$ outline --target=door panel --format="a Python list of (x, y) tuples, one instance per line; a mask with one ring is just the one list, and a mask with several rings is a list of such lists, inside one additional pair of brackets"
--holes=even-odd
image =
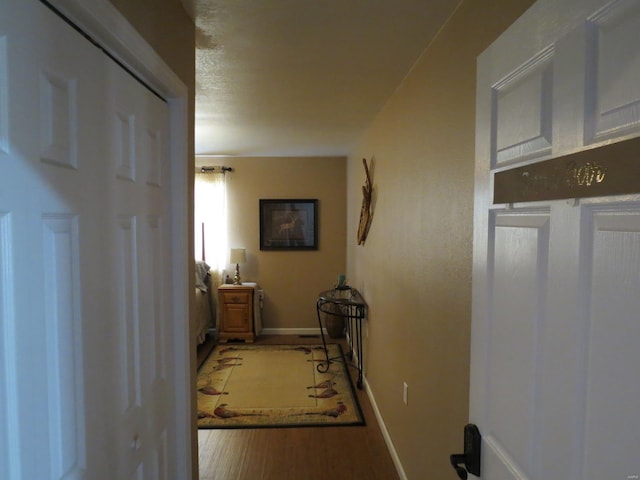
[(640, 52), (637, 48), (637, 33), (640, 29), (640, 7), (637, 2), (630, 0), (611, 3), (590, 17), (589, 22), (588, 54), (589, 58), (589, 75), (594, 94), (590, 99), (588, 114), (592, 128), (587, 137), (591, 142), (620, 135), (637, 129), (640, 123), (640, 84), (637, 80), (640, 76)]
[(77, 86), (77, 80), (53, 72), (44, 68), (40, 74), (40, 157), (42, 161), (72, 168), (78, 168), (78, 130), (77, 115), (78, 109)]
[(0, 369), (0, 477), (19, 480), (37, 478), (146, 479), (175, 478), (176, 445), (169, 428), (175, 403), (171, 362), (175, 355), (168, 334), (171, 308), (170, 293), (170, 193), (168, 189), (168, 106), (37, 0), (0, 0), (0, 171)]
[(640, 22), (640, 0), (539, 0), (478, 59), (472, 342), (470, 421), (479, 426), (483, 436), (483, 479), (578, 479), (633, 478), (640, 473), (634, 464), (635, 452), (640, 450), (640, 417), (636, 414), (640, 380), (633, 348), (640, 340), (640, 325), (636, 319), (640, 306), (640, 262), (639, 195), (497, 205), (492, 204), (493, 174), (505, 169), (640, 135), (638, 107), (640, 98), (640, 48), (635, 40)]
[(625, 478), (638, 467), (633, 455), (625, 457), (619, 454), (640, 443), (637, 418), (638, 402), (640, 395), (640, 377), (637, 366), (637, 344), (640, 337), (640, 325), (637, 314), (640, 309), (640, 213), (637, 205), (628, 205), (619, 209), (595, 209), (589, 216), (592, 240), (591, 260), (593, 271), (591, 286), (589, 290), (586, 365), (589, 379), (586, 383), (585, 440), (585, 478), (591, 479), (610, 478)]
[[(0, 433), (0, 478), (10, 478), (15, 471), (15, 463), (11, 460), (17, 456), (15, 449), (16, 427), (15, 423), (16, 419), (15, 378), (10, 372), (14, 371), (15, 353), (10, 340), (14, 337), (15, 319), (12, 299), (11, 238), (11, 218), (6, 203), (7, 190), (0, 188), (0, 341), (0, 372), (4, 372), (0, 377), (0, 424), (4, 427)], [(10, 160), (8, 156), (8, 74), (7, 51), (7, 38), (2, 20), (0, 20), (0, 168), (5, 168)], [(0, 180), (0, 187), (4, 187), (5, 183)]]
[(485, 367), (488, 372), (486, 415), (492, 431), (482, 434), (492, 438), (492, 447), (500, 450), (516, 468), (527, 473), (532, 471), (532, 454), (538, 414), (534, 400), (538, 373), (537, 364), (539, 353), (538, 333), (544, 320), (544, 293), (542, 289), (547, 272), (549, 234), (549, 211), (502, 211), (493, 213), (495, 229), (488, 234), (493, 238), (494, 253), (489, 255), (490, 320), (488, 341), (491, 346)]
[(248, 304), (228, 304), (224, 306), (226, 307), (225, 323), (224, 327), (225, 331), (234, 332), (247, 332), (249, 323), (248, 320)]
[[(0, 423), (3, 427), (0, 433), (0, 478), (14, 478), (16, 474), (16, 463), (14, 459), (18, 456), (15, 439), (17, 439), (17, 401), (15, 393), (15, 375), (10, 372), (15, 372), (15, 352), (10, 339), (14, 339), (15, 319), (12, 297), (12, 286), (10, 218), (9, 214), (5, 212), (0, 212), (0, 353), (0, 371), (4, 372), (0, 377)], [(7, 161), (0, 152), (0, 162)]]
[(47, 396), (49, 419), (49, 439), (51, 447), (51, 468), (54, 478), (62, 478), (66, 475), (80, 476), (79, 468), (84, 462), (85, 407), (83, 389), (83, 376), (82, 320), (80, 298), (79, 232), (77, 215), (48, 215), (43, 216), (43, 240), (44, 262), (43, 266), (44, 290), (46, 357)]
[(500, 166), (518, 160), (543, 156), (551, 152), (551, 122), (553, 55), (553, 49), (546, 49), (528, 61), (494, 86), (493, 95), (494, 122), (492, 123), (493, 135), (495, 139), (495, 150), (492, 155), (494, 166)]
[[(100, 85), (100, 65), (96, 63), (94, 47), (81, 43), (74, 49), (64, 49), (66, 42), (74, 42), (77, 35), (59, 25), (41, 4), (30, 2), (2, 2), (3, 18), (0, 28), (6, 39), (6, 76), (10, 91), (7, 100), (8, 135), (7, 156), (3, 158), (0, 191), (7, 193), (1, 197), (0, 210), (8, 212), (11, 251), (10, 302), (13, 307), (13, 318), (8, 319), (11, 337), (6, 340), (14, 347), (8, 351), (15, 381), (9, 388), (9, 397), (16, 400), (8, 415), (16, 415), (10, 432), (15, 449), (11, 454), (9, 478), (83, 478), (87, 471), (86, 447), (91, 445), (86, 428), (87, 400), (85, 394), (86, 352), (83, 348), (86, 318), (100, 318), (87, 315), (86, 297), (81, 294), (93, 281), (84, 282), (89, 266), (83, 266), (83, 245), (92, 238), (86, 219), (91, 217), (93, 207), (79, 185), (91, 185), (87, 158), (82, 155), (77, 126), (82, 122), (98, 130), (102, 125), (95, 118), (92, 99)], [(42, 35), (48, 28), (59, 33), (45, 42)], [(26, 24), (43, 26), (43, 31), (25, 28)], [(34, 452), (41, 452), (34, 460)]]
[(170, 306), (164, 293), (168, 291), (167, 281), (170, 277), (164, 257), (169, 244), (165, 219), (168, 215), (168, 193), (162, 182), (167, 170), (168, 117), (166, 104), (138, 84), (132, 85), (130, 77), (115, 64), (107, 66), (111, 85), (107, 109), (111, 127), (110, 149), (113, 155), (109, 170), (112, 180), (110, 192), (117, 221), (118, 247), (115, 252), (118, 283), (119, 323), (119, 382), (124, 395), (118, 411), (122, 429), (118, 447), (123, 461), (120, 466), (122, 477), (151, 479), (170, 476), (166, 454), (169, 405), (173, 396), (168, 384), (166, 361), (170, 353), (166, 331), (167, 312)]
[(8, 154), (8, 82), (7, 45), (6, 35), (3, 35), (0, 31), (0, 155), (4, 154)]

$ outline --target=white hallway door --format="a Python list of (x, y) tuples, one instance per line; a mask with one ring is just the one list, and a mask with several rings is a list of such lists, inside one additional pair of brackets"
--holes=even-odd
[(163, 102), (37, 0), (0, 0), (0, 372), (0, 478), (13, 480), (54, 479), (176, 479), (174, 373), (171, 365), (175, 354), (170, 339), (170, 231), (171, 219), (168, 158), (169, 109)]
[(478, 425), (483, 436), (482, 477), (487, 480), (523, 479), (540, 480), (628, 480), (640, 477), (640, 361), (640, 198), (638, 194), (496, 205), (492, 203), (494, 173), (640, 135), (640, 2), (636, 0), (539, 0), (478, 59), (476, 173), (470, 421)]

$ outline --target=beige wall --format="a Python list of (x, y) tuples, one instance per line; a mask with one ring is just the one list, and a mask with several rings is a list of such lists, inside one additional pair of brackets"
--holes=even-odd
[[(242, 280), (257, 282), (264, 291), (263, 325), (269, 329), (298, 329), (317, 328), (315, 305), (318, 292), (331, 288), (336, 282), (337, 276), (346, 270), (346, 158), (297, 158), (293, 157), (245, 158), (240, 157), (218, 158), (197, 157), (197, 165), (226, 165), (234, 168), (234, 172), (227, 174), (230, 247), (246, 248), (248, 262), (240, 267)], [(319, 250), (315, 251), (260, 251), (259, 246), (259, 201), (261, 199), (318, 199)]]
[[(361, 290), (369, 305), (368, 336), (365, 355), (366, 377), (409, 480), (456, 478), (448, 462), (449, 454), (461, 452), (463, 427), (468, 418), (469, 349), (470, 334), (476, 56), (484, 49), (533, 2), (529, 0), (501, 0), (486, 2), (465, 0), (374, 122), (348, 161), (348, 274), (354, 285)], [(373, 159), (375, 211), (369, 236), (364, 246), (357, 246), (355, 241), (364, 181), (363, 158)], [(409, 384), (409, 402), (407, 407), (402, 402), (403, 380)]]
[[(128, 20), (189, 88), (192, 93), (194, 92), (195, 79), (195, 26), (184, 9), (180, 0), (109, 0)], [(193, 102), (196, 96), (192, 95)]]

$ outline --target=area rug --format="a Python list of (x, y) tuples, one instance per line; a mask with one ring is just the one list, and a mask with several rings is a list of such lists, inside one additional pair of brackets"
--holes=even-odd
[[(332, 361), (326, 374), (319, 372), (316, 367), (320, 362), (327, 361), (323, 345), (226, 345), (217, 345), (197, 373), (198, 428), (238, 428), (365, 425), (364, 418), (344, 361)], [(329, 358), (341, 358), (343, 353), (339, 344), (329, 344)]]

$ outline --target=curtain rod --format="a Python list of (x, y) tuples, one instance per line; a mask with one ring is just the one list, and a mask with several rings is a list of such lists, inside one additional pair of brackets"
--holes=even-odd
[(201, 166), (199, 170), (200, 173), (211, 173), (213, 172), (220, 171), (223, 173), (229, 172), (233, 172), (233, 168), (232, 167), (222, 166)]

